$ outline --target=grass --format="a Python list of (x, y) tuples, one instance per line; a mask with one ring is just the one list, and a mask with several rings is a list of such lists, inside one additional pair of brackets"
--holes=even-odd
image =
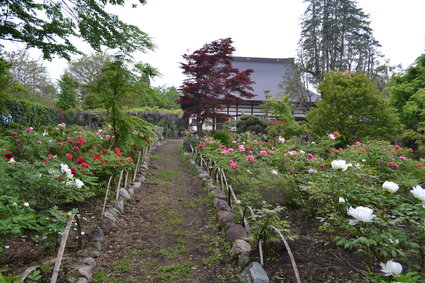
[(189, 278), (190, 276), (190, 272), (191, 268), (193, 265), (193, 263), (189, 262), (188, 263), (171, 265), (163, 266), (158, 269), (156, 279), (161, 281), (174, 280), (185, 278)]
[(175, 247), (169, 248), (157, 251), (155, 255), (164, 256), (169, 260), (171, 260), (173, 259), (179, 255), (185, 253), (186, 251), (185, 247), (181, 246), (177, 246)]

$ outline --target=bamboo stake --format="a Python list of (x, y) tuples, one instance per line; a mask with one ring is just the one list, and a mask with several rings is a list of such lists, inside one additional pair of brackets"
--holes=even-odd
[(102, 210), (101, 217), (101, 221), (103, 218), (103, 216), (106, 206), (108, 195), (109, 190), (110, 186), (113, 176), (114, 175), (110, 176), (108, 183), (105, 197)]
[(295, 260), (289, 245), (284, 237), (280, 231), (275, 227), (271, 225), (269, 227), (273, 229), (279, 236), (283, 242), (290, 258), (293, 269), (296, 277), (297, 283), (301, 283), (300, 275), (299, 274)]
[(123, 175), (123, 171), (125, 170), (121, 170), (118, 183), (116, 193), (116, 200), (118, 200), (119, 196), (119, 192), (122, 179)]
[[(137, 161), (136, 166), (134, 173), (133, 180), (131, 181), (135, 182), (137, 176), (137, 172), (139, 165), (141, 157), (141, 153), (142, 153), (140, 150), (139, 153)], [(143, 149), (141, 150), (143, 151)]]
[(66, 244), (70, 230), (75, 214), (71, 214), (69, 217), (67, 224), (64, 231), (62, 235), (60, 246), (58, 252), (57, 258), (54, 267), (52, 277), (50, 282), (52, 283), (56, 283), (58, 278), (60, 267), (64, 252)]
[(262, 239), (260, 239), (258, 244), (260, 259), (260, 263), (262, 267), (264, 263), (263, 257), (262, 244)]
[(126, 170), (126, 175), (124, 184), (124, 188), (127, 188), (128, 181), (129, 171)]

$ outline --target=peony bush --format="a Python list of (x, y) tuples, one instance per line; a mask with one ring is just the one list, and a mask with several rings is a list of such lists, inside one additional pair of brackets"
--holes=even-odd
[(340, 133), (335, 131), (315, 142), (307, 142), (295, 139), (287, 140), (282, 138), (272, 139), (257, 135), (244, 133), (235, 137), (230, 146), (210, 137), (202, 138), (189, 134), (186, 138), (205, 158), (213, 160), (226, 172), (227, 177), (243, 203), (258, 208), (264, 200), (270, 203), (282, 204), (288, 208), (301, 210), (320, 221), (322, 230), (331, 233), (337, 244), (364, 256), (367, 261), (367, 278), (385, 281), (397, 276), (397, 281), (424, 279), (421, 274), (425, 267), (425, 224), (425, 190), (423, 186), (425, 182), (424, 159), (415, 159), (413, 150), (386, 142), (354, 140), (352, 144), (342, 148), (338, 146)]

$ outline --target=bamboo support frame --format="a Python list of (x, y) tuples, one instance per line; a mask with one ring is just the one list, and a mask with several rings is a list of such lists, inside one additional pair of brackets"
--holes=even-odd
[(110, 187), (111, 182), (113, 178), (113, 176), (114, 175), (110, 176), (108, 183), (106, 192), (104, 201), (101, 215), (101, 219), (103, 219), (103, 215), (105, 211), (106, 207), (107, 200)]
[(119, 196), (119, 192), (120, 188), (123, 175), (123, 171), (125, 170), (121, 170), (118, 183), (117, 185), (116, 194), (116, 200), (118, 200)]

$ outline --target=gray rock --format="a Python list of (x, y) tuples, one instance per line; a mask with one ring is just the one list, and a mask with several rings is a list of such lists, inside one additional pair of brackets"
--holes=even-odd
[(220, 190), (220, 188), (218, 186), (214, 185), (215, 184), (211, 181), (209, 181), (207, 185), (208, 191), (210, 191), (218, 189)]
[(195, 161), (191, 160), (190, 163), (191, 165), (196, 166), (197, 164)]
[(221, 199), (217, 198), (215, 198), (213, 202), (214, 205), (218, 211), (224, 210), (222, 211), (229, 211), (230, 213), (231, 209), (230, 207), (227, 203), (227, 202)]
[(216, 198), (217, 198), (225, 200), (227, 199), (227, 196), (220, 188), (216, 187), (218, 188), (210, 191)]
[(125, 201), (131, 200), (131, 196), (128, 191), (124, 188), (121, 188), (119, 191), (119, 195), (122, 199), (127, 200)]
[(119, 219), (121, 214), (119, 210), (114, 207), (115, 208), (111, 208), (108, 210), (117, 220)]
[(142, 183), (146, 181), (146, 177), (143, 175), (141, 175), (138, 179), (140, 183)]
[(233, 241), (231, 252), (231, 255), (234, 256), (238, 255), (242, 253), (247, 253), (248, 255), (251, 250), (251, 245), (247, 242), (245, 240), (239, 239), (235, 239), (237, 240)]
[(246, 283), (268, 283), (269, 279), (266, 273), (262, 267), (258, 262), (251, 262), (242, 272), (240, 276), (241, 280), (241, 282)]
[(208, 173), (201, 173), (198, 175), (201, 180), (206, 181), (210, 179), (211, 179), (211, 178)]
[(91, 234), (91, 240), (97, 242), (103, 242), (105, 237), (104, 238), (104, 233), (102, 229), (98, 228), (96, 228)]
[(132, 196), (134, 196), (135, 192), (134, 187), (130, 187), (128, 190), (128, 193)]
[(238, 265), (240, 269), (241, 270), (245, 268), (250, 262), (250, 253), (246, 252), (244, 252), (238, 255)]
[(137, 190), (141, 188), (142, 184), (141, 182), (143, 182), (141, 181), (139, 182), (134, 182), (133, 186), (131, 186), (135, 189), (133, 190)]
[(219, 228), (223, 229), (227, 229), (232, 225), (236, 223), (236, 217), (233, 213), (226, 211), (219, 211), (217, 214), (217, 220)]
[(78, 278), (78, 280), (74, 283), (87, 283), (90, 281), (88, 279), (84, 277), (82, 277)]
[(89, 257), (87, 258), (85, 258), (79, 261), (79, 264), (82, 264), (90, 266), (93, 268), (96, 267), (97, 263), (96, 262), (93, 258)]
[(116, 213), (112, 213), (111, 210), (106, 211), (104, 214), (104, 218), (102, 219), (108, 219), (113, 222), (115, 222), (119, 220), (119, 217), (117, 217)]
[(116, 201), (114, 206), (120, 213), (121, 214), (125, 213), (124, 212), (124, 201), (120, 199)]
[(226, 233), (226, 241), (230, 243), (233, 243), (235, 240), (245, 238), (247, 237), (247, 234), (243, 226), (239, 224), (234, 224), (229, 227)]

